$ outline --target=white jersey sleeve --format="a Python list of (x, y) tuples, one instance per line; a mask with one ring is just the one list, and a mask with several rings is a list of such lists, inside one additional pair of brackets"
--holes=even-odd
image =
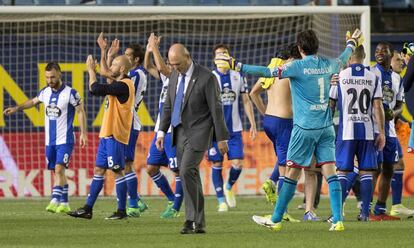
[(330, 99), (337, 100), (338, 100), (338, 86), (336, 85), (332, 85), (330, 89), (329, 95)]

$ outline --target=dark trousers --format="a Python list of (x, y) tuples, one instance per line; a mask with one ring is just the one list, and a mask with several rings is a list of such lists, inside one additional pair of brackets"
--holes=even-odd
[(205, 151), (197, 151), (193, 150), (185, 133), (183, 128), (180, 124), (174, 131), (176, 136), (176, 147), (177, 161), (179, 168), (181, 181), (183, 188), (186, 220), (195, 222), (196, 226), (203, 228), (205, 227), (204, 198), (200, 175), (199, 166), (203, 158)]

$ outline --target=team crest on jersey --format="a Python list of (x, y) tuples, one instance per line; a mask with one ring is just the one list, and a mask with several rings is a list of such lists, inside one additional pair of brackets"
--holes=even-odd
[(383, 92), (383, 102), (388, 103), (388, 104), (393, 102), (394, 96), (394, 91), (392, 89), (392, 84), (390, 88), (390, 82), (388, 81), (384, 81)]
[(236, 98), (236, 93), (229, 88), (224, 88), (221, 93), (221, 98), (223, 105), (232, 105)]
[(360, 66), (356, 66), (355, 69), (357, 71), (361, 71), (362, 68)]
[(52, 103), (46, 107), (46, 114), (50, 120), (55, 120), (59, 117), (60, 117), (62, 112), (55, 103)]
[(209, 154), (211, 156), (215, 156), (217, 153), (216, 149), (213, 147), (211, 149), (210, 147)]

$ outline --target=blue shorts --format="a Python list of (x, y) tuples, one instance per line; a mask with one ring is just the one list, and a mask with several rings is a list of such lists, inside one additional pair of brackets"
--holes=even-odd
[(130, 134), (130, 138), (127, 146), (126, 147), (125, 156), (126, 162), (129, 162), (134, 161), (135, 156), (136, 144), (138, 139), (139, 133), (139, 131), (137, 130), (132, 129)]
[(316, 166), (320, 167), (324, 164), (329, 163), (335, 163), (335, 132), (333, 126), (326, 127), (321, 129), (311, 130), (303, 129), (296, 125), (294, 125), (289, 145), (287, 156), (287, 164), (289, 167), (302, 168), (306, 168), (311, 166), (313, 155), (315, 155), (316, 161)]
[[(398, 141), (396, 137), (386, 137), (386, 141), (385, 146), (382, 152), (379, 152), (378, 164), (379, 163), (383, 163), (392, 164), (397, 163), (399, 159), (398, 148)], [(381, 157), (382, 155), (382, 159), (381, 161)]]
[(336, 165), (338, 170), (343, 171), (354, 171), (354, 157), (356, 156), (358, 160), (358, 166), (359, 170), (368, 171), (377, 170), (378, 166), (377, 161), (377, 150), (374, 144), (374, 140), (338, 140), (336, 143)]
[(63, 144), (61, 145), (56, 145), (46, 146), (45, 152), (47, 165), (48, 170), (54, 170), (56, 165), (59, 164), (64, 166), (68, 168), (69, 161), (72, 153), (73, 152), (74, 144)]
[(278, 161), (277, 162), (279, 166), (286, 166), (286, 158), (290, 139), (293, 126), (293, 119), (287, 119), (269, 115), (265, 115), (263, 119), (263, 127), (266, 134), (273, 144), (275, 153), (277, 157)]
[(172, 171), (177, 171), (178, 167), (176, 155), (176, 147), (172, 147), (172, 137), (171, 133), (167, 133), (165, 136), (164, 141), (164, 151), (160, 151), (157, 149), (155, 143), (157, 138), (156, 134), (151, 144), (148, 155), (147, 160), (147, 165), (163, 166), (167, 166), (167, 164)]
[[(229, 149), (227, 154), (228, 160), (241, 159), (245, 158), (244, 157), (244, 153), (243, 148), (244, 147), (241, 132), (235, 132), (231, 134), (230, 133), (230, 138), (228, 141), (228, 147)], [(217, 142), (213, 142), (213, 146), (209, 149), (208, 154), (208, 160), (212, 162), (219, 162), (223, 161), (223, 157), (221, 153), (219, 151), (217, 144)]]
[(121, 143), (112, 137), (105, 138), (101, 138), (100, 141), (96, 157), (96, 166), (102, 168), (106, 169), (119, 170), (123, 170), (125, 166), (125, 153), (127, 145)]

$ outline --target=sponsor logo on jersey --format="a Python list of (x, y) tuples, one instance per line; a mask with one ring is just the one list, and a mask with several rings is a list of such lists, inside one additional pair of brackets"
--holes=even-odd
[(54, 102), (46, 107), (46, 114), (50, 120), (55, 120), (60, 117), (62, 112)]
[(386, 104), (391, 104), (394, 98), (394, 92), (391, 85), (391, 87), (387, 84), (391, 84), (390, 83), (389, 81), (384, 81), (383, 92), (383, 102)]
[(229, 105), (233, 104), (236, 99), (236, 93), (229, 88), (224, 88), (221, 93), (221, 98), (223, 105)]

